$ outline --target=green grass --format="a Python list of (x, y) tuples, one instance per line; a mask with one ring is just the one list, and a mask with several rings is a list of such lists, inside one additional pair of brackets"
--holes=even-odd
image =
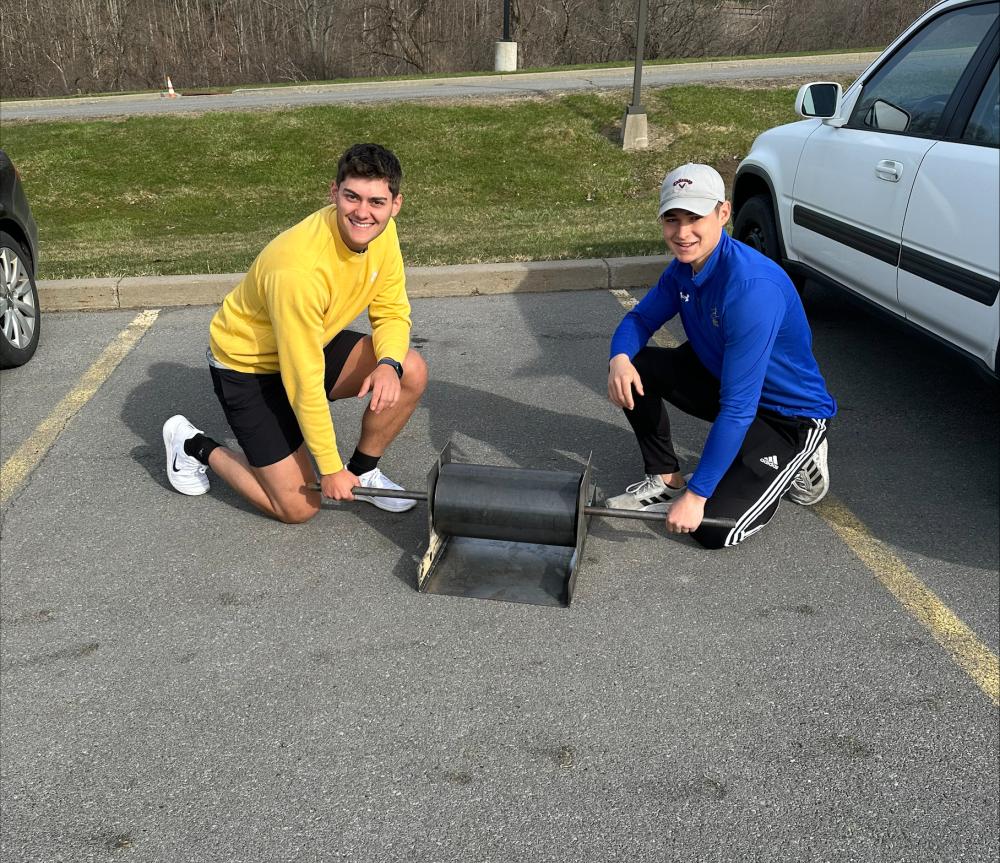
[(716, 165), (728, 179), (758, 132), (791, 119), (794, 89), (687, 86), (644, 90), (643, 100), (650, 125), (651, 149), (625, 153), (613, 139), (627, 100), (620, 95), (577, 94), (541, 99), (450, 105), (397, 104), (357, 107), (317, 107), (286, 111), (229, 113), (64, 123), (5, 123), (2, 144), (20, 170), (41, 234), (40, 278), (242, 272), (270, 238), (325, 203), (339, 153), (354, 141), (376, 140), (397, 151), (404, 168), (404, 205), (398, 221), (405, 260), (411, 265), (581, 258), (659, 253), (663, 248), (655, 216), (659, 180), (672, 167), (692, 159)]

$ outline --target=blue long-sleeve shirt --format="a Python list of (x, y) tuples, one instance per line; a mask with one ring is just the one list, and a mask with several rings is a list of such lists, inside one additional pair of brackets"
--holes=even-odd
[(690, 344), (706, 369), (720, 381), (720, 411), (710, 431), (698, 466), (687, 486), (694, 492), (709, 498), (741, 448), (747, 430), (760, 406), (786, 416), (829, 418), (836, 414), (836, 402), (827, 390), (812, 351), (812, 335), (799, 297), (786, 273), (767, 257), (723, 233), (722, 239), (699, 273), (694, 274), (690, 265), (673, 260), (652, 289), (622, 320), (611, 339), (610, 357), (623, 353), (633, 358), (657, 330), (679, 313)]

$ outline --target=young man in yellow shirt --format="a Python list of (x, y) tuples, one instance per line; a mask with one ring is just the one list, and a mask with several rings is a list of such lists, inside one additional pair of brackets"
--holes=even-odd
[[(316, 479), (310, 455), (319, 469), (322, 497), (352, 501), (354, 486), (400, 489), (379, 470), (377, 462), (411, 416), (428, 382), (426, 364), (409, 346), (410, 306), (405, 290), (404, 271), (394, 219), (402, 206), (400, 164), (393, 153), (377, 144), (357, 144), (342, 155), (331, 191), (332, 203), (276, 237), (261, 252), (240, 284), (226, 298), (211, 322), (208, 360), (215, 390), (243, 454), (233, 451), (206, 436), (180, 414), (167, 420), (163, 428), (169, 482), (181, 493), (200, 496), (209, 490), (208, 467), (261, 511), (286, 523), (302, 523), (320, 511), (321, 494), (308, 488)], [(328, 401), (370, 395), (357, 447), (346, 466), (339, 455)], [(369, 503), (397, 513), (411, 508), (415, 502), (396, 498), (364, 497)], [(371, 336), (344, 328), (366, 308), (371, 324)]]

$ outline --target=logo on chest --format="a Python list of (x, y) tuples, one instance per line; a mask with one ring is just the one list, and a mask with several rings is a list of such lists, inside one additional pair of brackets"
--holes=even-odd
[(679, 295), (683, 302), (689, 302), (690, 298), (690, 293), (686, 293), (680, 290)]

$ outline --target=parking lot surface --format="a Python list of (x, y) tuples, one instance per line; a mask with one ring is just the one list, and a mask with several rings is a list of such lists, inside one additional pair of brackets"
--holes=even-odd
[[(136, 318), (136, 311), (48, 314), (35, 359), (0, 376), (0, 456), (25, 476), (3, 490), (0, 670), (3, 861), (618, 861), (987, 861), (998, 859), (998, 715), (994, 677), (998, 647), (998, 389), (950, 353), (810, 287), (808, 304), (819, 362), (841, 409), (831, 431), (832, 498), (814, 509), (783, 504), (770, 527), (733, 551), (708, 552), (653, 525), (593, 520), (572, 606), (562, 609), (419, 594), (416, 565), (427, 544), (427, 508), (396, 516), (362, 503), (330, 505), (306, 526), (287, 527), (259, 516), (219, 482), (202, 498), (183, 498), (167, 485), (160, 429), (167, 416), (181, 411), (208, 433), (231, 442), (203, 360), (211, 307), (150, 312), (122, 357), (86, 398), (65, 407), (82, 376)], [(433, 379), (416, 414), (379, 466), (397, 482), (419, 490), (440, 449), (451, 441), (458, 461), (579, 471), (590, 455), (601, 493), (611, 495), (638, 478), (642, 467), (627, 422), (605, 397), (608, 339), (623, 310), (619, 297), (599, 291), (414, 300), (413, 344), (427, 359)], [(708, 430), (705, 423), (675, 414), (675, 435), (690, 470)], [(362, 402), (332, 406), (343, 454), (353, 449)], [(31, 441), (60, 404), (48, 451), (32, 454)]]

